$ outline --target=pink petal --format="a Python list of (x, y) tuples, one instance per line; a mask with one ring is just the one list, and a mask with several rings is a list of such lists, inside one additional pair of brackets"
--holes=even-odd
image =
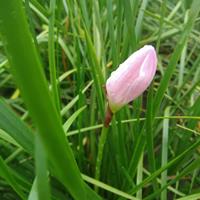
[(116, 71), (112, 72), (111, 77), (107, 80), (106, 84), (107, 96), (110, 107), (113, 113), (115, 112), (123, 106), (136, 98), (144, 92), (150, 84), (154, 76), (156, 71), (157, 61), (156, 53), (154, 47), (150, 46), (151, 45), (147, 45), (142, 48), (134, 53), (126, 60), (122, 63)]

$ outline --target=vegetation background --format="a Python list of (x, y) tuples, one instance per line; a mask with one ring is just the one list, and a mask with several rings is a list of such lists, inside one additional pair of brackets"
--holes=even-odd
[[(200, 151), (199, 147), (200, 143), (200, 84), (200, 17), (199, 13), (200, 5), (200, 0), (103, 0), (99, 1), (91, 0), (64, 0), (60, 1), (52, 0), (16, 0), (8, 1), (0, 0), (0, 155), (0, 199), (5, 200), (28, 199), (54, 200), (75, 199), (83, 200), (114, 199), (158, 199), (165, 200), (169, 199), (190, 200), (200, 199)], [(106, 98), (104, 92), (104, 84), (111, 72), (133, 52), (146, 44), (150, 44), (155, 47), (158, 55), (158, 67), (154, 82), (147, 92), (130, 104), (126, 106), (117, 113), (108, 129), (102, 128), (106, 109)], [(102, 162), (97, 164), (98, 150), (103, 146)]]

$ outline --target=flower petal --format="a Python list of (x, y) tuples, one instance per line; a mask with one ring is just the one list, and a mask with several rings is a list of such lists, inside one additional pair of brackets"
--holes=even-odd
[(156, 70), (157, 60), (156, 53), (153, 47), (149, 45), (147, 45), (142, 48), (131, 55), (126, 61), (122, 63), (116, 71), (112, 72), (111, 77), (106, 81), (106, 86), (108, 101), (112, 112), (115, 112), (123, 106), (136, 98), (144, 92), (150, 84), (155, 74)]

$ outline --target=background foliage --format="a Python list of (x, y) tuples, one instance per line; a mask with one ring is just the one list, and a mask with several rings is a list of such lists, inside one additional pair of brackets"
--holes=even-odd
[[(199, 123), (200, 115), (200, 68), (199, 39), (200, 33), (199, 16), (200, 4), (199, 0), (188, 1), (158, 0), (153, 1), (143, 0), (103, 0), (99, 1), (91, 0), (64, 0), (60, 1), (30, 0), (13, 0), (8, 3), (0, 0), (0, 28), (1, 32), (0, 41), (0, 93), (2, 97), (0, 101), (0, 197), (5, 200), (20, 199), (73, 199), (108, 199), (200, 199), (199, 159), (200, 129)], [(111, 72), (133, 52), (146, 44), (152, 44), (157, 50), (159, 62), (155, 80), (151, 87), (140, 97), (132, 103), (126, 106), (116, 114), (107, 132), (107, 139), (105, 144), (101, 169), (100, 180), (95, 179), (96, 161), (100, 136), (106, 108), (106, 98), (104, 92), (104, 83)], [(83, 183), (82, 178), (90, 187)]]

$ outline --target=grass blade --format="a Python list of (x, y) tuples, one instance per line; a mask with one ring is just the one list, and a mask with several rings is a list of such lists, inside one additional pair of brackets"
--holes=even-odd
[(60, 111), (60, 106), (58, 90), (57, 81), (56, 71), (55, 54), (54, 33), (55, 16), (56, 0), (50, 0), (50, 12), (49, 27), (48, 47), (49, 59), (50, 78), (51, 79), (52, 91), (51, 90), (53, 100), (58, 112)]
[(86, 175), (82, 174), (83, 179), (89, 183), (93, 184), (98, 187), (111, 192), (118, 195), (119, 196), (123, 197), (127, 199), (136, 200), (138, 200), (138, 198), (135, 198), (135, 197), (128, 194), (115, 188), (111, 187), (111, 186), (106, 184), (102, 182), (92, 178)]
[[(155, 163), (154, 146), (154, 142), (153, 125), (153, 118), (152, 114), (153, 108), (153, 86), (151, 86), (148, 93), (147, 101), (146, 124), (146, 139), (148, 159), (150, 167), (150, 171), (153, 173), (156, 169)], [(156, 182), (154, 180), (153, 185), (153, 187), (155, 191), (157, 190), (158, 186)]]
[(32, 186), (31, 190), (28, 197), (28, 200), (40, 200), (38, 199), (37, 188), (37, 179), (35, 178), (33, 183)]
[(72, 115), (69, 119), (68, 117), (68, 120), (64, 123), (63, 128), (65, 132), (66, 133), (67, 133), (70, 127), (75, 120), (79, 115), (86, 107), (87, 106), (84, 106), (79, 109), (74, 113)]
[[(168, 141), (169, 123), (169, 119), (164, 119), (163, 124), (163, 128), (162, 149), (162, 161), (161, 166), (165, 166), (167, 164), (168, 158)], [(167, 182), (167, 170), (165, 171), (161, 174), (161, 187), (163, 187)], [(161, 194), (161, 200), (167, 200), (167, 190), (164, 190)], [(165, 116), (169, 116), (169, 113), (170, 109), (168, 106), (165, 111)]]
[(37, 190), (38, 200), (50, 200), (50, 189), (49, 185), (48, 176), (47, 166), (46, 159), (45, 150), (40, 140), (39, 135), (36, 135), (35, 138), (35, 156), (36, 174), (37, 178), (36, 179), (36, 184)]
[[(59, 117), (58, 113), (55, 108), (51, 99), (40, 61), (38, 57), (37, 52), (32, 40), (21, 1), (17, 0), (6, 2), (4, 0), (0, 0), (0, 22), (1, 32), (5, 43), (9, 61), (15, 78), (22, 93), (24, 99), (32, 117), (38, 128), (42, 143), (48, 155), (50, 160), (53, 164), (55, 169), (55, 173), (60, 180), (66, 187), (71, 194), (76, 199), (86, 199), (86, 190), (76, 163), (68, 142), (66, 140), (62, 126)], [(18, 49), (26, 50), (24, 57), (24, 51), (19, 51)], [(92, 191), (87, 190), (87, 194)], [(68, 166), (66, 171), (66, 162)], [(55, 143), (57, 147), (55, 150)]]

